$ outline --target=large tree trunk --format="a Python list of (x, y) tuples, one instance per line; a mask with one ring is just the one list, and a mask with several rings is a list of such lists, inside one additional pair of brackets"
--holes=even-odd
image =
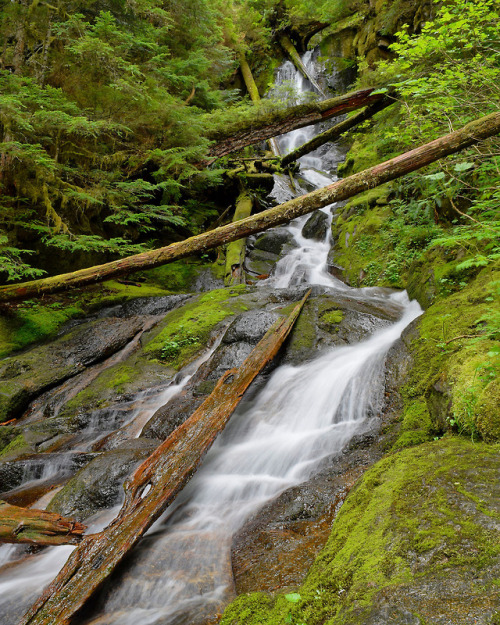
[(285, 167), (296, 160), (318, 148), (325, 143), (336, 140), (344, 133), (370, 118), (378, 112), (390, 105), (395, 101), (387, 98), (367, 107), (362, 111), (348, 118), (322, 133), (318, 134), (312, 139), (284, 156), (281, 160), (282, 167)]
[(308, 292), (288, 317), (279, 319), (268, 331), (239, 369), (228, 370), (221, 378), (212, 393), (184, 424), (179, 427), (138, 468), (126, 484), (126, 498), (118, 517), (102, 532), (85, 537), (80, 545), (72, 554), (59, 574), (21, 621), (21, 625), (65, 625), (110, 574), (154, 522), (160, 516), (197, 469), (204, 455), (227, 422), (248, 387), (265, 365), (274, 357), (293, 326), (310, 292)]
[(28, 509), (11, 505), (4, 501), (0, 501), (0, 542), (9, 543), (23, 543), (43, 545), (57, 545), (70, 544), (74, 545), (80, 542), (86, 526), (72, 519), (65, 518), (55, 513), (34, 509)]
[(0, 302), (26, 298), (61, 291), (112, 278), (142, 269), (154, 267), (201, 252), (284, 223), (332, 203), (346, 199), (412, 172), (448, 155), (459, 151), (500, 132), (500, 112), (496, 112), (470, 123), (458, 130), (387, 161), (303, 196), (234, 223), (229, 224), (177, 243), (161, 248), (79, 271), (16, 285), (0, 287)]
[(366, 106), (382, 99), (385, 95), (381, 94), (371, 95), (374, 90), (370, 88), (349, 93), (322, 101), (302, 104), (288, 108), (265, 113), (247, 120), (240, 120), (223, 128), (216, 129), (208, 134), (208, 138), (213, 140), (217, 143), (209, 150), (209, 154), (214, 160), (250, 145), (267, 140), (274, 137)]

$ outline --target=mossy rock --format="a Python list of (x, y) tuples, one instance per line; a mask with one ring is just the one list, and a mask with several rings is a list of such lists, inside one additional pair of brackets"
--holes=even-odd
[[(224, 613), (221, 625), (277, 625), (283, 622), (338, 625), (381, 623), (374, 618), (385, 610), (388, 617), (393, 613), (401, 618), (384, 622), (425, 624), (444, 617), (454, 622), (459, 613), (483, 625), (489, 623), (498, 603), (500, 590), (496, 581), (500, 558), (500, 550), (495, 527), (500, 517), (500, 483), (497, 478), (500, 448), (451, 437), (399, 452), (382, 460), (366, 473), (357, 487), (348, 497), (335, 521), (327, 544), (314, 563), (304, 583), (294, 595), (278, 595), (273, 598), (259, 593), (239, 597)], [(414, 620), (403, 620), (405, 614)]]

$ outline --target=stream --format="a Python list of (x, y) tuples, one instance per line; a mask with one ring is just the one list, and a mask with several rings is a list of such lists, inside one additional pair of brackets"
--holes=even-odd
[[(340, 453), (354, 436), (363, 432), (370, 420), (378, 416), (384, 401), (384, 364), (387, 353), (406, 326), (422, 312), (417, 302), (409, 302), (406, 293), (373, 288), (353, 289), (330, 274), (328, 256), (332, 245), (330, 228), (335, 205), (319, 210), (323, 237), (304, 237), (304, 228), (312, 216), (303, 216), (282, 229), (291, 243), (267, 279), (259, 281), (258, 289), (272, 293), (312, 286), (315, 294), (338, 294), (394, 311), (398, 321), (380, 323), (365, 339), (353, 344), (328, 347), (303, 363), (281, 363), (239, 407), (191, 481), (112, 578), (106, 588), (78, 621), (87, 625), (200, 625), (214, 622), (235, 594), (231, 556), (233, 537), (268, 501), (311, 478), (328, 458)], [(73, 547), (48, 548), (26, 558), (22, 547), (4, 546), (0, 548), (0, 625), (11, 625), (31, 603), (63, 565)], [(119, 429), (122, 435), (135, 440), (156, 410), (179, 395), (196, 371), (213, 356), (223, 335), (203, 355), (169, 384), (139, 393), (126, 409), (127, 416), (111, 415), (105, 427), (91, 420), (73, 449), (77, 453), (95, 453), (97, 441)], [(329, 144), (302, 158), (293, 191), (287, 178), (277, 176), (273, 197), (276, 204), (336, 180), (336, 165), (343, 159), (342, 149)], [(311, 90), (309, 84), (288, 61), (278, 71), (277, 86), (290, 85), (299, 97)], [(286, 153), (311, 138), (319, 129), (311, 126), (278, 138), (281, 153)], [(60, 466), (52, 464), (24, 476), (23, 481), (49, 478), (65, 472), (73, 455), (60, 454)], [(117, 507), (96, 514), (89, 522), (92, 531), (103, 527), (116, 515)], [(319, 74), (320, 68), (311, 51), (302, 58), (310, 73)], [(29, 419), (40, 418), (43, 408), (34, 402)], [(35, 507), (49, 503), (46, 496)]]

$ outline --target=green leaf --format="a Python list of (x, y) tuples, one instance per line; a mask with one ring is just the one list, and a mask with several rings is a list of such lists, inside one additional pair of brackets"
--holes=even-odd
[(467, 171), (468, 170), (474, 167), (474, 163), (470, 162), (464, 162), (460, 163), (457, 163), (454, 168), (454, 171), (459, 172)]

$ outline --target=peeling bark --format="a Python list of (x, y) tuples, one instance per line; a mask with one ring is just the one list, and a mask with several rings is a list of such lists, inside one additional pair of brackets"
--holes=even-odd
[(28, 509), (12, 505), (0, 500), (0, 543), (12, 543), (19, 544), (24, 543), (42, 545), (62, 545), (67, 544), (74, 545), (80, 542), (86, 526), (72, 519), (63, 517), (55, 513), (34, 509)]

